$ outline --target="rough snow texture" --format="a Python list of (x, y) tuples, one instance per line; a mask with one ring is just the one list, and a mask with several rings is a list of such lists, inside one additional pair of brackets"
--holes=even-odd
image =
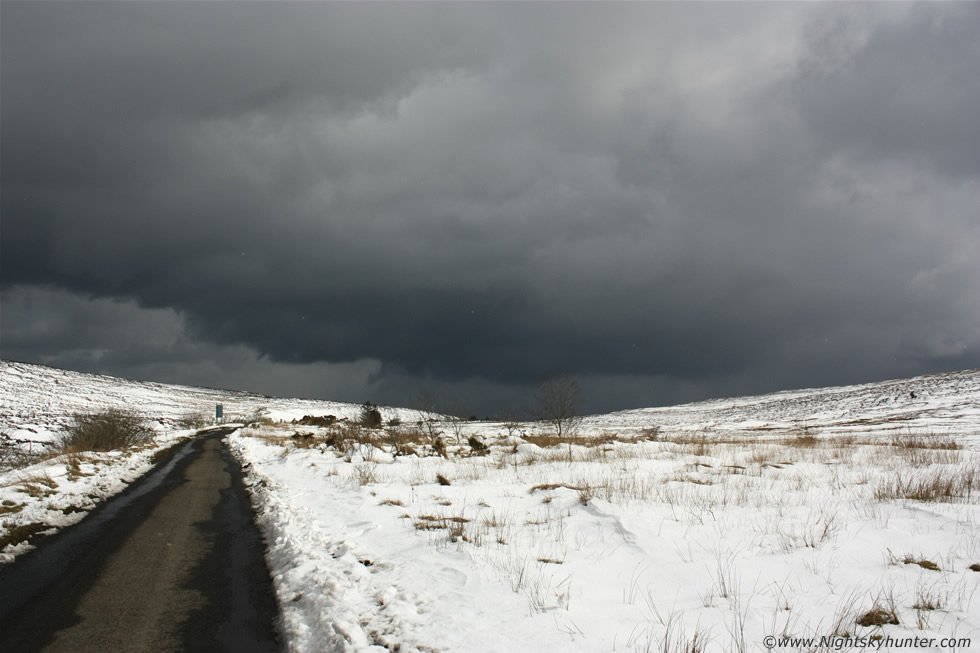
[[(979, 573), (969, 569), (980, 562), (980, 371), (968, 371), (879, 384), (790, 392), (585, 418), (576, 443), (545, 447), (537, 425), (469, 424), (459, 445), (447, 434), (449, 459), (434, 455), (431, 443), (417, 443), (417, 455), (396, 456), (390, 439), (377, 432), (375, 443), (326, 444), (334, 429), (283, 424), (244, 428), (228, 439), (244, 466), (282, 608), (285, 640), (290, 651), (758, 651), (767, 636), (815, 637), (813, 643), (776, 643), (776, 650), (877, 650), (872, 636), (933, 638), (933, 643), (912, 650), (980, 650)], [(229, 411), (289, 420), (305, 414), (356, 415), (357, 406), (261, 397), (115, 380), (14, 364), (2, 365), (3, 428), (56, 432), (60, 413), (121, 403), (138, 406), (163, 425), (202, 404), (224, 403)], [(859, 626), (874, 607), (900, 623)], [(477, 457), (465, 441), (472, 434), (489, 444), (489, 455)], [(412, 412), (383, 409), (384, 416), (414, 421)]]
[[(233, 449), (248, 466), (251, 489), (270, 548), (270, 559), (291, 651), (763, 651), (765, 636), (815, 638), (810, 643), (776, 641), (776, 650), (899, 650), (887, 642), (919, 636), (917, 650), (980, 650), (979, 574), (969, 567), (980, 562), (980, 456), (978, 452), (980, 375), (973, 371), (896, 382), (717, 401), (591, 417), (580, 427), (581, 444), (541, 447), (512, 433), (535, 434), (535, 424), (508, 430), (500, 424), (468, 424), (467, 431), (490, 444), (490, 456), (475, 456), (467, 445), (450, 446), (450, 459), (429, 455), (393, 456), (390, 444), (351, 444), (339, 450), (326, 444), (329, 429), (306, 428), (312, 437), (302, 441), (273, 426), (242, 431), (231, 438)], [(898, 625), (862, 626), (857, 622), (877, 607), (898, 619)], [(951, 489), (936, 501), (904, 496), (935, 485)]]

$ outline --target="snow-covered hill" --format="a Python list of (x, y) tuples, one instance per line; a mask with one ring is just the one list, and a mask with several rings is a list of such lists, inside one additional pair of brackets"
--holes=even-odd
[[(456, 652), (743, 651), (906, 650), (950, 651), (980, 649), (980, 543), (980, 369), (854, 386), (792, 391), (587, 417), (573, 443), (548, 441), (541, 426), (471, 422), (437, 454), (432, 442), (412, 426), (416, 412), (385, 407), (384, 418), (400, 417), (408, 424), (401, 430), (363, 432), (355, 428), (303, 426), (303, 438), (288, 420), (307, 414), (357, 415), (356, 405), (130, 381), (5, 361), (0, 362), (0, 431), (35, 440), (53, 440), (74, 413), (113, 407), (135, 408), (158, 423), (159, 446), (185, 435), (174, 426), (189, 413), (211, 412), (221, 402), (232, 420), (256, 414), (287, 421), (242, 429), (226, 439), (245, 470), (282, 613), (284, 646), (291, 652), (450, 651)], [(0, 473), (0, 538), (18, 529), (52, 529), (77, 521), (98, 498), (110, 495), (150, 467), (151, 450), (49, 457), (27, 468)], [(0, 548), (0, 564), (30, 548), (22, 541)], [(486, 443), (482, 450), (466, 442), (470, 434)]]
[[(58, 369), (45, 366), (0, 360), (0, 432), (22, 439), (50, 440), (70, 423), (73, 413), (92, 412), (111, 407), (135, 410), (157, 424), (161, 430), (174, 429), (182, 418), (195, 414), (214, 415), (216, 404), (221, 404), (226, 421), (240, 420), (258, 414), (278, 419), (300, 417), (306, 414), (333, 414), (339, 417), (356, 415), (361, 408), (353, 404), (316, 400), (276, 398), (245, 392), (138, 381)], [(386, 418), (400, 413), (394, 409), (386, 409)]]
[[(767, 433), (785, 435), (806, 430), (813, 434), (859, 433), (864, 434), (935, 434), (965, 438), (964, 443), (980, 442), (980, 370), (966, 370), (862, 385), (785, 391), (764, 395), (712, 400), (670, 407), (639, 409), (587, 417), (583, 423), (589, 429), (628, 432), (655, 426), (673, 432), (740, 434), (756, 437)], [(165, 428), (174, 428), (181, 418), (194, 413), (213, 415), (216, 404), (223, 404), (226, 419), (233, 420), (261, 414), (277, 420), (312, 415), (357, 416), (360, 405), (311, 399), (278, 398), (244, 392), (136, 381), (0, 360), (0, 432), (23, 438), (48, 439), (68, 425), (72, 414), (114, 407), (133, 408)], [(407, 422), (418, 418), (414, 410), (383, 407), (385, 419), (398, 417)]]
[(784, 435), (805, 432), (815, 435), (853, 434), (868, 435), (930, 434), (953, 436), (975, 442), (980, 434), (980, 370), (975, 369), (851, 386), (790, 390), (763, 395), (712, 400), (670, 407), (630, 410), (587, 418), (586, 423), (598, 428), (614, 429), (641, 428), (656, 425), (668, 430), (759, 436), (765, 434)]

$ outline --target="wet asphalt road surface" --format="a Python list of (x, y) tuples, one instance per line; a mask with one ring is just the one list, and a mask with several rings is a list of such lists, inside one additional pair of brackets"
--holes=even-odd
[(231, 430), (223, 430), (190, 442), (120, 495), (104, 503), (81, 522), (41, 541), (38, 548), (0, 569), (0, 652), (127, 653), (181, 651), (252, 653), (280, 651), (276, 630), (278, 610), (263, 554), (264, 549), (242, 481), (240, 468), (221, 439)]

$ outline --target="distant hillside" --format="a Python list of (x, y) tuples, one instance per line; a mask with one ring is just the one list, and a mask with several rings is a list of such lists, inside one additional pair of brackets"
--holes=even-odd
[(898, 435), (906, 433), (946, 435), (980, 442), (980, 370), (975, 369), (850, 386), (782, 391), (764, 395), (712, 400), (670, 407), (631, 410), (593, 417), (586, 421), (597, 427), (620, 428), (654, 424), (666, 429), (711, 432), (721, 431), (756, 435), (767, 432), (782, 435), (806, 431), (811, 434), (865, 434)]
[[(980, 445), (980, 370), (968, 370), (860, 385), (784, 391), (764, 395), (712, 400), (670, 407), (629, 410), (585, 418), (585, 427), (600, 430), (637, 431), (655, 426), (669, 431), (757, 436), (761, 433), (859, 434), (898, 435), (905, 433), (947, 435)], [(360, 407), (354, 404), (304, 399), (276, 398), (244, 392), (135, 381), (16, 362), (0, 361), (0, 431), (28, 437), (60, 431), (68, 422), (72, 413), (111, 407), (130, 407), (161, 423), (163, 428), (172, 428), (181, 417), (193, 412), (213, 414), (215, 404), (222, 403), (226, 417), (238, 419), (261, 412), (279, 420), (311, 414), (357, 415)], [(415, 410), (383, 408), (385, 419), (396, 416), (406, 421), (416, 419)]]

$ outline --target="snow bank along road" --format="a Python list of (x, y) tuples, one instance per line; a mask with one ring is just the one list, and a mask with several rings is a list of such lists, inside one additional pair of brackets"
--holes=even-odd
[(263, 554), (263, 542), (253, 523), (251, 506), (241, 481), (241, 471), (222, 439), (232, 429), (216, 431), (189, 443), (121, 495), (103, 504), (82, 522), (44, 540), (39, 547), (0, 571), (0, 651), (132, 651), (207, 651), (262, 652), (279, 650), (275, 628), (278, 612)]

